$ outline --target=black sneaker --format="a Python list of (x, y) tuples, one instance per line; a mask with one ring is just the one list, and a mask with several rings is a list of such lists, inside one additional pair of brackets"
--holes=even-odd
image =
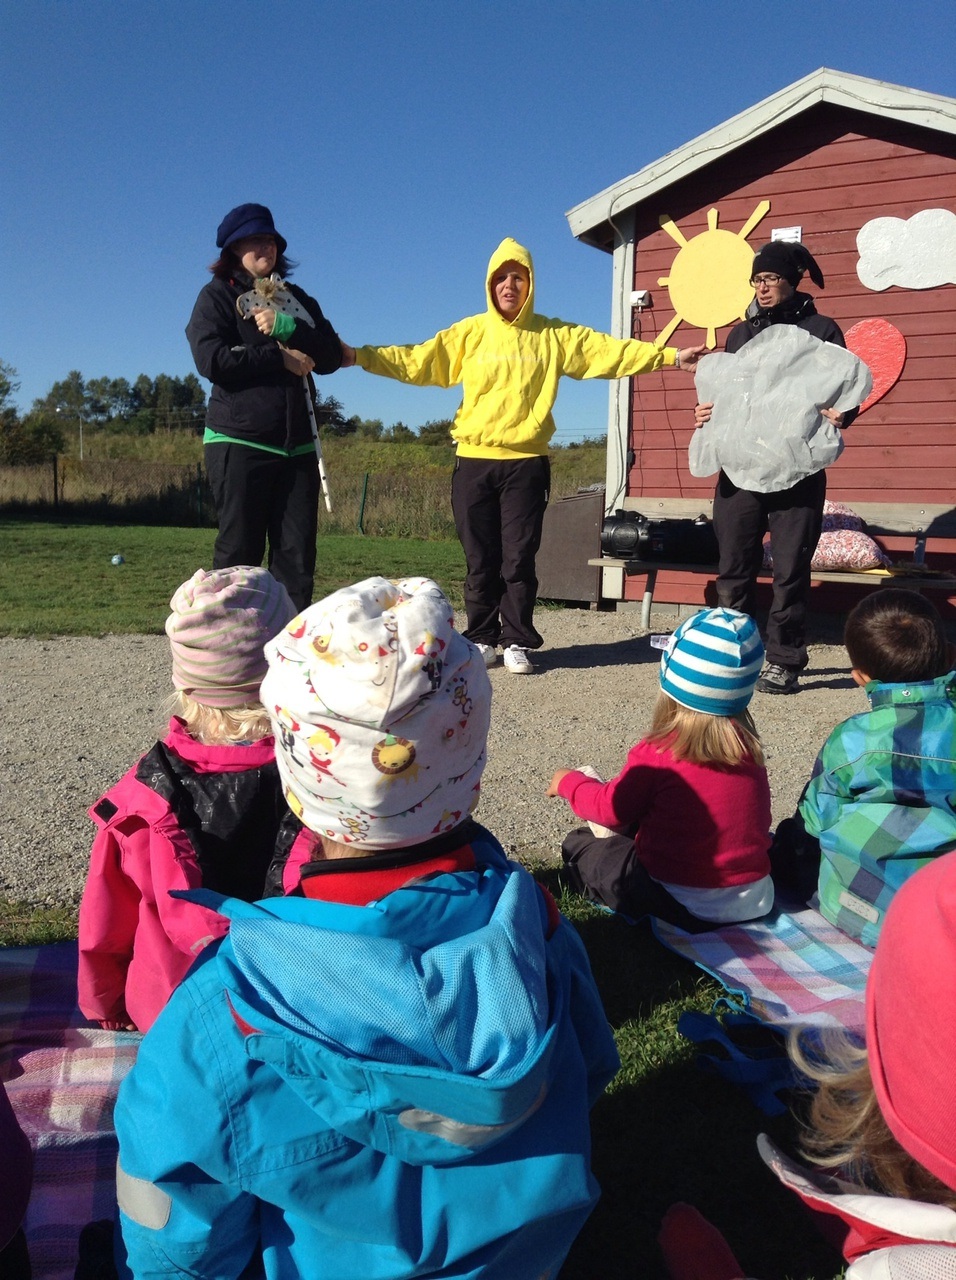
[(792, 694), (798, 692), (798, 673), (776, 664), (768, 664), (761, 675), (756, 684), (756, 689), (761, 692), (772, 694)]

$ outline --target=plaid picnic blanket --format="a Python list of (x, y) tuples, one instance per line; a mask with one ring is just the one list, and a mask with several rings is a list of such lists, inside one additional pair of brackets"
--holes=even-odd
[(24, 1225), (34, 1274), (40, 1280), (72, 1280), (77, 1260), (77, 1241), (81, 1228), (91, 1220), (114, 1217), (116, 1140), (111, 1116), (119, 1084), (133, 1063), (141, 1036), (134, 1033), (108, 1032), (89, 1027), (76, 1005), (77, 949), (75, 942), (36, 947), (0, 949), (0, 1075), (21, 1126), (35, 1151), (34, 1185)]
[(653, 921), (654, 934), (669, 948), (688, 959), (713, 976), (727, 990), (728, 1004), (782, 1030), (795, 1026), (840, 1026), (862, 1038), (865, 1024), (864, 992), (872, 951), (844, 935), (810, 907), (788, 912), (777, 909), (761, 920), (744, 924), (723, 926), (710, 932), (691, 934), (658, 920)]

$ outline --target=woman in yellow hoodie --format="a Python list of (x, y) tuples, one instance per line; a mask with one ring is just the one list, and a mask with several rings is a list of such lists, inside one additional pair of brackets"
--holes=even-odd
[(535, 563), (550, 486), (548, 447), (556, 426), (551, 415), (561, 377), (610, 379), (673, 366), (692, 372), (704, 348), (662, 348), (634, 339), (621, 339), (534, 312), (534, 267), (528, 249), (506, 237), (491, 256), (486, 279), (487, 311), (462, 319), (424, 343), (406, 346), (344, 348), (344, 364), (356, 363), (369, 372), (419, 386), (462, 386), (463, 396), (451, 433), (458, 449), (451, 491), (456, 528), (466, 556), (465, 600), (467, 615), (466, 636), (480, 647), (487, 667), (495, 664), (500, 643), (506, 669), (522, 675), (533, 671), (527, 651), (544, 643), (532, 622), (537, 586)]

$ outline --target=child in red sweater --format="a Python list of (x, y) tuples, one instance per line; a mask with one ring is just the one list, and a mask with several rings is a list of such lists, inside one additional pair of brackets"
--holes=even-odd
[[(591, 899), (634, 918), (653, 914), (689, 931), (702, 931), (720, 924), (760, 918), (774, 906), (768, 854), (771, 818), (770, 791), (759, 740), (748, 710), (763, 658), (763, 646), (752, 618), (732, 609), (703, 610), (683, 623), (672, 636), (661, 661), (661, 689), (649, 734), (633, 747), (619, 776), (604, 784), (583, 770), (558, 769), (546, 794), (566, 798), (576, 815), (594, 825), (570, 832), (561, 851), (572, 888)], [(609, 834), (596, 834), (594, 827), (609, 829)]]

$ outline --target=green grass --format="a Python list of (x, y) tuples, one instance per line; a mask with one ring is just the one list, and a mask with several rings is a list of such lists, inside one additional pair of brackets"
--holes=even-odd
[[(215, 530), (207, 529), (123, 526), (0, 520), (3, 553), (0, 557), (0, 635), (19, 637), (33, 636), (162, 633), (170, 596), (198, 567), (211, 568)], [(371, 575), (395, 576), (411, 572), (435, 578), (456, 607), (462, 603), (463, 554), (457, 541), (369, 537), (358, 534), (320, 536), (315, 589), (316, 599), (343, 585)], [(118, 552), (126, 562), (114, 567), (110, 559)]]
[(62, 907), (35, 907), (0, 899), (0, 947), (27, 946), (33, 947), (77, 938), (77, 927), (76, 911), (72, 908)]

